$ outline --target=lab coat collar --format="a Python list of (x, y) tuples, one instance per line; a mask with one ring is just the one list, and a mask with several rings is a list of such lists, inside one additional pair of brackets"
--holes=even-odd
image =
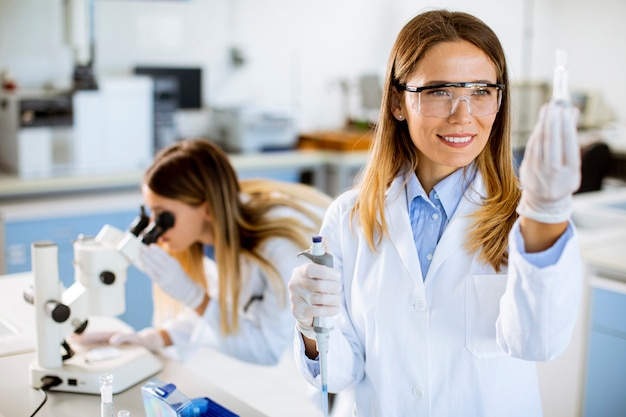
[(465, 245), (467, 241), (469, 228), (474, 220), (468, 216), (475, 212), (482, 204), (485, 193), (485, 186), (481, 175), (477, 173), (475, 178), (466, 191), (460, 201), (458, 206), (440, 240), (434, 252), (432, 261), (425, 280), (427, 284), (432, 280), (432, 276), (436, 274), (442, 263), (450, 256), (458, 251), (466, 251)]
[(404, 264), (412, 278), (418, 286), (427, 285), (431, 281), (430, 277), (436, 274), (437, 270), (448, 257), (458, 251), (465, 250), (464, 246), (467, 238), (467, 233), (471, 220), (468, 215), (476, 210), (482, 202), (485, 191), (485, 186), (481, 175), (478, 173), (463, 196), (435, 251), (432, 262), (425, 280), (422, 280), (422, 274), (412, 233), (406, 198), (406, 178), (403, 174), (395, 178), (386, 192), (387, 205), (385, 215), (389, 230), (389, 238), (398, 252)]
[(399, 254), (405, 266), (412, 278), (419, 287), (423, 287), (422, 273), (413, 236), (408, 209), (406, 184), (408, 180), (407, 175), (399, 175), (392, 182), (386, 193), (386, 197), (385, 220), (386, 218), (389, 234), (389, 238)]

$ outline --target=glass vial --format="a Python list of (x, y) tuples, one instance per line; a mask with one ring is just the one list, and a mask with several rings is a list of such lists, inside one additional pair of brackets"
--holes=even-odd
[(113, 380), (113, 375), (108, 374), (104, 374), (100, 376), (100, 381), (101, 385), (100, 389), (101, 397), (101, 417), (114, 417), (113, 390), (112, 384)]

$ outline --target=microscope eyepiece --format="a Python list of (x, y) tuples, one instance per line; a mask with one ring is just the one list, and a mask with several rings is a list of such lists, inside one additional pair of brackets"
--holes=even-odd
[(142, 243), (147, 245), (156, 242), (158, 239), (165, 231), (174, 226), (175, 220), (173, 214), (170, 212), (164, 211), (157, 216), (156, 220), (152, 226), (145, 232), (142, 239)]
[(129, 227), (129, 231), (135, 236), (139, 236), (140, 233), (149, 225), (150, 219), (148, 215), (146, 214), (145, 209), (142, 204), (140, 207), (140, 213), (133, 221)]

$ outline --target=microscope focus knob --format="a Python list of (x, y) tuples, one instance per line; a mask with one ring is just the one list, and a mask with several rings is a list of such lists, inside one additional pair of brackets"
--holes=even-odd
[(100, 275), (100, 281), (106, 285), (110, 285), (114, 283), (116, 278), (114, 273), (109, 271), (103, 271)]
[(49, 300), (45, 305), (45, 309), (47, 313), (55, 322), (59, 323), (63, 323), (69, 318), (70, 314), (70, 308), (63, 304), (53, 300)]

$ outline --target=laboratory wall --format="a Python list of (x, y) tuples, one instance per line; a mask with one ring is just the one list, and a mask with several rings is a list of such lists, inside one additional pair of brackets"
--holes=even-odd
[[(626, 3), (622, 0), (599, 0), (592, 3), (585, 0), (511, 0), (504, 5), (500, 0), (452, 0), (430, 1), (400, 0), (321, 0), (313, 2), (284, 0), (94, 0), (95, 12), (96, 69), (99, 77), (130, 73), (136, 65), (200, 66), (204, 71), (203, 97), (204, 107), (242, 106), (287, 110), (295, 116), (299, 130), (340, 127), (348, 117), (355, 117), (356, 83), (359, 76), (365, 74), (383, 75), (389, 50), (400, 27), (414, 14), (429, 7), (445, 7), (475, 13), (493, 27), (503, 42), (509, 61), (512, 81), (549, 80), (554, 61), (554, 48), (561, 47), (569, 50), (571, 85), (600, 92), (620, 123), (626, 123), (626, 106), (622, 105), (626, 84), (619, 82), (626, 71), (626, 55), (620, 53), (618, 41), (626, 36), (623, 18), (626, 14)], [(0, 0), (0, 70), (8, 69), (22, 86), (67, 86), (71, 79), (72, 55), (63, 37), (62, 0)], [(240, 65), (232, 59), (235, 55), (244, 59)]]

